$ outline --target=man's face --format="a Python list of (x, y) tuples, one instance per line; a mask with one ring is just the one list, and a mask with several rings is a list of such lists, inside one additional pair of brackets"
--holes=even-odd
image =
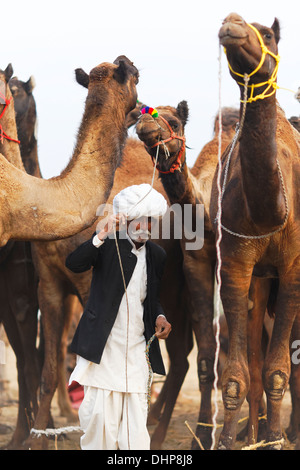
[(128, 222), (127, 225), (129, 237), (134, 241), (138, 243), (144, 243), (150, 238), (151, 234), (151, 218), (149, 217), (141, 217)]

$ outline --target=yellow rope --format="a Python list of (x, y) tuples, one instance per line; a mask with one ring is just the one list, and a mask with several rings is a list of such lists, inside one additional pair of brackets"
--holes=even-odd
[[(246, 102), (249, 103), (272, 96), (276, 91), (276, 90), (281, 88), (290, 91), (294, 92), (287, 88), (283, 88), (278, 86), (276, 82), (280, 60), (280, 56), (275, 54), (268, 49), (265, 45), (261, 36), (258, 30), (252, 25), (248, 23), (248, 25), (256, 34), (258, 38), (262, 51), (262, 55), (260, 61), (258, 65), (248, 76), (249, 78), (256, 74), (259, 71), (263, 64), (267, 55), (269, 55), (275, 59), (276, 64), (272, 74), (269, 80), (256, 84), (253, 83), (246, 86), (251, 89), (250, 96)], [(255, 88), (258, 88), (267, 85), (266, 89), (262, 93), (255, 96), (254, 95)], [(228, 65), (231, 72), (236, 75), (240, 77), (244, 78), (244, 74), (241, 74), (233, 70), (228, 60)], [(237, 83), (243, 86), (245, 84), (241, 82)], [(226, 54), (226, 48), (224, 48), (224, 53)]]

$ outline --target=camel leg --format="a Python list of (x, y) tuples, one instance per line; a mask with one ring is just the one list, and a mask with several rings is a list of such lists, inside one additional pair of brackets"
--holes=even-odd
[(30, 339), (34, 339), (30, 346), (25, 351), (22, 339), (23, 339), (18, 330), (18, 325), (12, 311), (7, 314), (3, 320), (4, 327), (9, 341), (15, 354), (18, 374), (19, 401), (17, 421), (15, 430), (11, 440), (6, 447), (8, 449), (17, 449), (28, 436), (30, 427), (34, 419), (34, 415), (37, 411), (37, 391), (39, 383), (39, 369), (37, 365), (37, 352), (35, 348), (35, 343), (36, 337), (33, 331), (29, 331), (30, 334), (27, 338), (27, 345), (29, 345)]
[(151, 440), (151, 449), (156, 451), (160, 449), (165, 438), (174, 407), (189, 366), (187, 358), (193, 346), (192, 329), (189, 321), (187, 320), (185, 311), (180, 309), (178, 312), (174, 312), (174, 320), (169, 317), (172, 325), (172, 332), (166, 341), (166, 346), (169, 356), (170, 366), (164, 386), (161, 392), (163, 398), (158, 397), (160, 406), (163, 401), (165, 405), (158, 424), (153, 433)]
[(224, 259), (223, 258), (221, 275), (222, 283), (221, 290), (221, 294), (224, 311), (227, 320), (229, 340), (228, 349), (228, 355), (222, 378), (222, 391), (224, 410), (224, 425), (219, 440), (218, 448), (221, 449), (233, 450), (235, 445), (237, 429), (237, 425), (240, 409), (248, 392), (250, 383), (250, 379), (248, 367), (247, 346), (248, 295), (251, 281), (252, 271), (252, 266)]
[(249, 445), (257, 442), (258, 430), (259, 423), (258, 419), (262, 401), (263, 393), (262, 371), (263, 365), (262, 339), (264, 318), (270, 289), (270, 279), (260, 279), (253, 277), (249, 293), (248, 335), (248, 353), (250, 380), (250, 388), (247, 399), (249, 403), (248, 441)]
[[(292, 328), (298, 308), (300, 300), (299, 270), (297, 266), (293, 266), (293, 272), (285, 275), (280, 281), (276, 307), (274, 324), (269, 351), (266, 358), (263, 375), (265, 391), (267, 396), (267, 412), (268, 416), (267, 431), (267, 441), (272, 442), (281, 439), (282, 435), (280, 415), (282, 400), (285, 392), (288, 385), (291, 365), (290, 350), (290, 339)], [(281, 448), (280, 444), (269, 447), (276, 449)]]
[[(212, 424), (212, 408), (211, 399), (214, 377), (213, 366), (216, 346), (213, 326), (214, 304), (214, 265), (209, 258), (205, 258), (203, 253), (189, 252), (185, 254), (184, 263), (184, 269), (189, 292), (191, 307), (192, 325), (198, 349), (197, 362), (197, 366), (200, 394), (200, 406), (198, 422)], [(205, 450), (211, 447), (211, 428), (198, 423), (196, 430), (196, 435), (200, 440)], [(192, 449), (199, 449), (198, 443), (193, 439)]]
[(64, 328), (61, 342), (59, 355), (58, 374), (58, 403), (60, 410), (61, 415), (67, 418), (68, 422), (74, 422), (78, 420), (78, 413), (72, 409), (71, 402), (67, 391), (66, 378), (66, 362), (67, 348), (68, 338), (70, 327), (72, 320), (75, 316), (78, 304), (78, 300), (72, 295), (66, 295), (64, 302)]
[[(52, 277), (51, 281), (46, 287), (44, 282), (40, 280), (39, 291), (39, 301), (44, 337), (44, 361), (41, 378), (40, 403), (36, 419), (33, 427), (38, 430), (42, 430), (46, 429), (50, 418), (50, 412), (51, 404), (58, 382), (58, 361), (61, 341), (64, 325), (63, 307), (64, 297), (64, 293), (59, 287), (59, 280)], [(47, 438), (32, 435), (26, 440), (25, 447), (35, 449), (47, 448)]]
[(7, 448), (14, 449), (18, 448), (27, 437), (38, 408), (37, 399), (37, 392), (40, 381), (40, 368), (38, 358), (38, 353), (36, 348), (38, 312), (37, 289), (37, 277), (32, 262), (29, 243), (16, 242), (13, 247), (6, 262), (3, 267), (3, 271), (1, 300), (3, 321), (7, 336), (16, 356), (18, 376), (19, 398), (18, 418), (14, 434)]
[(291, 342), (291, 355), (292, 359), (291, 364), (291, 372), (290, 385), (292, 405), (290, 428), (288, 432), (288, 436), (290, 440), (296, 441), (295, 450), (300, 450), (300, 314), (298, 313), (293, 326)]

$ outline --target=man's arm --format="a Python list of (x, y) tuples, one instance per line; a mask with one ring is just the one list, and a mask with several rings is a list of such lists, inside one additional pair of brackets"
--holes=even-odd
[[(157, 315), (156, 322), (155, 326), (156, 336), (159, 339), (166, 339), (169, 335), (172, 329), (171, 325), (167, 320), (164, 314), (163, 308), (162, 307), (159, 301), (157, 301)], [(163, 273), (166, 261), (166, 253), (164, 253), (164, 255), (160, 264), (159, 274), (160, 282), (163, 275)]]
[(84, 272), (88, 270), (93, 266), (95, 266), (98, 257), (99, 251), (104, 243), (105, 239), (115, 230), (119, 230), (119, 225), (124, 224), (125, 216), (122, 214), (115, 215), (111, 215), (108, 220), (105, 226), (98, 234), (94, 234), (92, 238), (81, 245), (76, 249), (67, 257), (66, 262), (66, 267), (72, 271), (76, 273)]
[(99, 246), (94, 244), (94, 239), (96, 236), (94, 233), (93, 237), (82, 244), (78, 247), (71, 253), (67, 256), (65, 264), (67, 268), (73, 272), (78, 273), (84, 272), (88, 270), (96, 264), (97, 259), (99, 251)]

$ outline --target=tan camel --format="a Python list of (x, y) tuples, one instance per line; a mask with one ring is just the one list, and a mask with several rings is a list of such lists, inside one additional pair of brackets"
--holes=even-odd
[[(158, 142), (160, 141), (157, 165), (160, 175), (160, 179), (167, 194), (171, 205), (178, 203), (184, 212), (190, 204), (193, 208), (193, 227), (197, 224), (199, 204), (204, 205), (204, 245), (197, 249), (188, 249), (185, 236), (180, 240), (183, 257), (183, 268), (187, 292), (185, 309), (182, 321), (192, 326), (198, 349), (198, 375), (201, 394), (201, 401), (198, 422), (211, 424), (212, 420), (211, 394), (214, 380), (213, 370), (215, 350), (215, 339), (213, 327), (214, 307), (214, 276), (216, 256), (215, 247), (215, 238), (209, 216), (209, 207), (212, 182), (218, 159), (218, 146), (219, 118), (215, 120), (214, 137), (201, 151), (192, 169), (188, 168), (186, 161), (186, 153), (183, 139), (185, 126), (188, 116), (187, 102), (183, 101), (175, 108), (167, 106), (157, 106), (158, 117), (154, 119), (150, 113), (143, 114), (136, 127), (139, 138), (143, 141), (151, 157), (155, 162)], [(184, 330), (173, 326), (173, 332), (166, 342), (171, 366), (165, 386), (150, 412), (152, 416), (158, 418), (163, 405), (166, 405), (152, 438), (153, 447), (157, 447), (164, 440), (175, 402), (188, 368), (187, 355), (191, 348), (190, 337)], [(239, 116), (238, 110), (227, 108), (222, 110), (223, 136), (223, 150), (231, 142)], [(209, 449), (211, 445), (211, 427), (198, 425), (195, 432), (204, 447)], [(186, 348), (178, 348), (178, 344), (182, 344), (187, 341)], [(173, 316), (169, 319), (173, 325), (174, 320)], [(193, 447), (199, 447), (195, 440)]]
[[(237, 420), (240, 408), (249, 389), (250, 381), (247, 352), (248, 298), (252, 274), (262, 278), (280, 279), (275, 306), (275, 321), (270, 346), (263, 366), (263, 384), (255, 391), (260, 401), (264, 386), (267, 398), (267, 442), (276, 442), (281, 439), (280, 412), (282, 398), (289, 381), (290, 369), (289, 338), (300, 300), (299, 215), (299, 203), (298, 199), (299, 173), (298, 165), (300, 140), (299, 135), (293, 128), (276, 102), (276, 72), (278, 64), (277, 47), (280, 31), (278, 20), (269, 28), (256, 24), (250, 25), (234, 12), (225, 19), (219, 33), (220, 41), (226, 49), (231, 75), (239, 83), (242, 101), (247, 101), (245, 115), (243, 104), (241, 111), (245, 121), (241, 125), (238, 143), (232, 152), (225, 152), (222, 157), (224, 166), (231, 156), (222, 202), (221, 279), (221, 295), (228, 326), (229, 338), (228, 358), (222, 378), (222, 386), (224, 409), (224, 425), (219, 442), (219, 449), (233, 449), (235, 445)], [(215, 220), (218, 212), (218, 195), (215, 178), (211, 202), (211, 220)], [(259, 336), (269, 294), (266, 289), (267, 294), (261, 309), (257, 311), (259, 327), (255, 332)], [(245, 100), (243, 79), (249, 80)], [(256, 440), (257, 424), (253, 428), (252, 443)], [(225, 165), (222, 169), (222, 185), (224, 181)], [(277, 448), (282, 445), (276, 443), (269, 448)]]
[[(46, 389), (54, 387), (57, 381), (61, 392), (58, 396), (62, 411), (70, 417), (70, 407), (66, 400), (66, 385), (65, 368), (60, 366), (64, 364), (68, 324), (74, 319), (73, 310), (77, 308), (74, 298), (78, 296), (83, 303), (88, 293), (90, 281), (90, 273), (80, 277), (74, 276), (64, 267), (66, 255), (85, 237), (89, 237), (94, 227), (66, 240), (38, 243), (34, 242), (35, 263), (38, 269), (40, 281), (39, 288), (39, 299), (45, 299), (49, 293), (50, 301), (41, 304), (42, 322), (45, 333), (46, 357), (42, 380)], [(137, 141), (130, 139), (125, 148), (124, 160), (117, 172), (117, 175), (113, 190), (113, 195), (127, 184), (150, 181), (153, 172), (151, 164), (142, 144)], [(19, 84), (15, 81), (11, 83), (13, 89), (18, 89), (16, 99), (17, 116), (20, 135), (22, 154), (25, 166), (36, 169), (40, 174), (36, 152), (32, 152), (31, 145), (27, 146), (27, 156), (25, 143), (33, 140), (34, 123), (30, 119), (26, 121), (26, 116), (33, 113), (32, 108), (35, 104), (31, 94), (27, 103), (31, 110), (25, 108), (21, 109)], [(41, 405), (38, 419), (34, 424), (35, 428), (40, 428), (39, 422), (44, 418), (40, 413), (44, 410), (46, 417), (45, 422), (50, 419), (49, 405), (50, 401), (47, 393), (42, 393), (40, 400)], [(132, 126), (137, 118), (137, 111), (141, 106), (140, 102), (137, 107), (126, 117), (126, 127)], [(175, 273), (178, 257), (174, 249), (174, 256), (171, 260), (168, 279)], [(35, 439), (28, 439), (24, 446), (38, 448), (42, 444)], [(56, 353), (59, 349), (59, 364), (56, 372)], [(54, 348), (48, 355), (47, 353), (49, 341)], [(49, 365), (50, 372), (48, 377), (46, 365)], [(172, 304), (170, 308), (175, 311), (176, 305)], [(141, 168), (136, 164), (137, 160), (141, 164)], [(158, 188), (159, 184), (156, 182), (154, 187)], [(175, 289), (177, 277), (173, 283)], [(23, 114), (23, 118), (21, 126), (21, 118)]]
[[(121, 159), (126, 135), (125, 121), (126, 115), (135, 107), (137, 98), (136, 87), (138, 80), (138, 72), (134, 65), (125, 57), (121, 56), (112, 64), (104, 63), (92, 69), (89, 76), (78, 69), (77, 80), (89, 85), (83, 118), (78, 134), (77, 143), (71, 160), (60, 176), (46, 180), (34, 177), (17, 168), (0, 154), (0, 175), (1, 181), (0, 204), (1, 208), (0, 239), (1, 246), (5, 245), (9, 239), (26, 240), (50, 240), (67, 237), (88, 227), (96, 220), (96, 208), (106, 201), (112, 186), (114, 173)], [(12, 137), (16, 135), (16, 128), (12, 129), (15, 120), (8, 122), (9, 113), (14, 114), (13, 106), (8, 106), (1, 122), (4, 131)], [(6, 84), (6, 99), (11, 100), (10, 90)]]
[[(35, 367), (36, 363), (36, 356), (35, 345), (37, 341), (37, 310), (38, 306), (36, 277), (32, 264), (30, 242), (14, 242), (5, 266), (1, 264), (5, 284), (6, 278), (9, 284), (8, 289), (3, 284), (2, 302), (3, 308), (7, 304), (17, 307), (11, 311), (8, 307), (6, 315), (3, 315), (3, 321), (9, 334), (9, 338), (17, 358), (19, 382), (19, 415), (15, 431), (12, 440), (5, 448), (17, 449), (28, 435), (30, 429), (33, 425), (38, 406), (33, 406), (37, 401), (37, 390), (40, 380), (40, 375)], [(32, 77), (26, 82), (22, 82), (15, 77), (10, 80), (9, 84), (13, 95), (18, 135), (20, 141), (21, 157), (27, 172), (36, 176), (41, 177), (37, 151), (37, 142), (35, 134), (36, 114), (36, 106), (32, 92), (34, 85), (34, 81)], [(58, 402), (62, 416), (66, 416), (69, 423), (77, 419), (77, 414), (72, 410), (66, 387), (66, 380), (65, 357), (67, 345), (69, 325), (65, 324), (60, 347), (60, 360), (58, 366)], [(69, 295), (65, 303), (67, 313), (65, 317), (77, 323), (82, 309), (76, 296)], [(142, 103), (138, 103), (135, 109), (126, 116), (126, 128), (134, 125), (139, 114)], [(41, 353), (43, 350), (43, 336), (41, 331)], [(26, 256), (24, 256), (22, 246), (26, 245)]]
[[(71, 319), (71, 314), (67, 304), (72, 295), (76, 295), (82, 304), (86, 303), (89, 293), (91, 278), (91, 272), (76, 274), (69, 271), (65, 266), (65, 258), (71, 251), (85, 240), (91, 237), (97, 224), (67, 239), (48, 242), (33, 242), (33, 254), (39, 277), (39, 304), (41, 310), (45, 344), (45, 358), (42, 376), (42, 386), (39, 410), (34, 426), (35, 429), (45, 429), (48, 424), (51, 401), (58, 381), (57, 363), (63, 359), (61, 340), (62, 331), (67, 332)], [(128, 185), (151, 181), (153, 170), (151, 162), (141, 142), (131, 138), (127, 141), (124, 151), (122, 162), (115, 174), (114, 185), (107, 203), (110, 204), (115, 194)], [(179, 311), (180, 287), (181, 277), (179, 273), (182, 268), (180, 262), (181, 254), (178, 240), (161, 242), (169, 254), (162, 289), (162, 302), (165, 306), (166, 316), (171, 311)], [(25, 446), (37, 449), (46, 446), (45, 439), (32, 437), (26, 441)], [(156, 179), (154, 187), (163, 193), (163, 189)], [(172, 291), (176, 293), (170, 297), (170, 285), (171, 281)]]

